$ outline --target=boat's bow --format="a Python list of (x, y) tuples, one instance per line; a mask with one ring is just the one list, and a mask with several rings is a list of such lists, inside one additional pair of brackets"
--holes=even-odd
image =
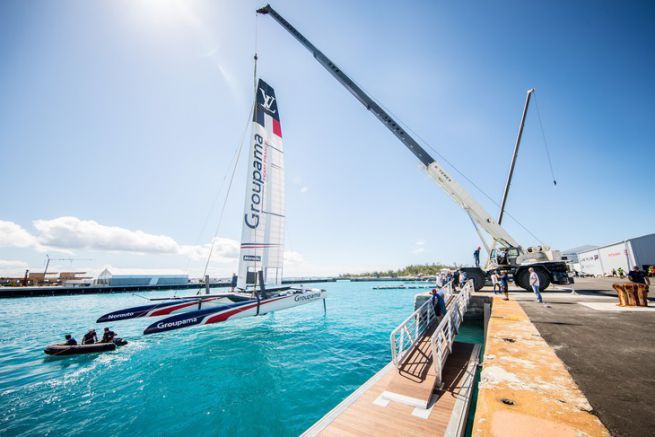
[(133, 307), (108, 313), (98, 318), (97, 323), (118, 321), (123, 320), (144, 317), (154, 317), (168, 315), (184, 311), (193, 311), (195, 306), (198, 310), (204, 305), (213, 303), (221, 297), (193, 297), (168, 300), (141, 306)]

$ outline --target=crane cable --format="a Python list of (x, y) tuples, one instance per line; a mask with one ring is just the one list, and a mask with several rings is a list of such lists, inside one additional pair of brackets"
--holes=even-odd
[(540, 113), (539, 107), (536, 96), (536, 92), (533, 95), (535, 99), (535, 105), (537, 113), (538, 119), (543, 141), (546, 154), (548, 161), (551, 174), (553, 181), (553, 185), (557, 187), (557, 182), (555, 176), (552, 162), (547, 140), (546, 139), (545, 131), (543, 127), (542, 119)]
[(248, 113), (247, 123), (243, 131), (241, 140), (233, 158), (234, 164), (230, 176), (227, 188), (219, 217), (212, 240), (208, 256), (205, 265), (203, 273), (203, 279), (207, 274), (208, 268), (216, 243), (216, 239), (220, 229), (227, 203), (238, 164), (245, 140), (247, 129), (250, 123), (250, 115), (252, 112), (254, 105), (254, 101)]
[[(221, 183), (219, 184), (217, 192), (213, 197), (214, 199), (196, 239), (196, 245), (200, 240), (201, 236), (204, 232), (207, 226), (210, 217), (215, 209), (217, 202), (224, 187), (228, 174), (227, 172), (226, 172)], [(254, 67), (253, 71), (254, 81), (254, 88), (256, 94), (257, 76), (257, 63), (258, 57), (257, 53), (258, 45), (258, 20), (259, 14), (255, 13), (254, 40)], [(241, 141), (235, 149), (235, 153), (230, 163), (236, 158), (235, 167), (238, 162), (238, 157), (242, 148), (245, 135), (245, 131), (243, 132)], [(212, 246), (210, 250), (209, 258), (213, 249), (213, 241), (218, 232), (218, 225), (212, 241)], [(248, 124), (255, 104), (253, 101), (248, 117)], [(209, 260), (208, 258), (203, 274), (203, 279), (206, 274), (208, 267)], [(219, 226), (222, 219), (222, 212), (219, 221)], [(187, 261), (187, 270), (191, 261)], [(232, 175), (235, 173), (233, 168)], [(248, 125), (246, 124), (246, 130)]]
[[(254, 34), (253, 79), (253, 88), (254, 90), (253, 101), (248, 112), (247, 120), (241, 136), (241, 140), (233, 158), (234, 163), (220, 213), (216, 228), (212, 238), (210, 248), (203, 272), (203, 278), (206, 277), (209, 265), (215, 246), (217, 237), (222, 223), (225, 210), (230, 192), (245, 140), (248, 128), (250, 124), (256, 101), (257, 73), (257, 65), (258, 57), (257, 53), (258, 45), (258, 15), (256, 13)], [(222, 185), (226, 182), (227, 173), (224, 179)], [(201, 293), (202, 289), (198, 289), (197, 295)]]
[[(476, 189), (496, 206), (500, 208), (500, 204), (489, 195), (471, 179), (453, 164), (413, 130), (401, 119), (378, 100), (371, 97), (378, 105), (393, 117), (404, 129), (412, 134), (425, 146), (434, 152), (438, 157), (472, 185)], [(536, 240), (544, 246), (544, 242), (531, 231), (517, 219), (505, 209), (505, 214), (509, 217)], [(366, 89), (356, 82), (352, 81), (370, 96), (372, 96)]]

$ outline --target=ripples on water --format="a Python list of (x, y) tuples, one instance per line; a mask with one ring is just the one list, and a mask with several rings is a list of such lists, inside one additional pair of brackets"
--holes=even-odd
[[(46, 344), (58, 341), (69, 331), (79, 340), (87, 328), (94, 327), (96, 318), (109, 311), (143, 303), (141, 298), (128, 294), (74, 296), (1, 300), (0, 312), (0, 435), (105, 433), (115, 435), (139, 434), (143, 436), (191, 433), (198, 435), (298, 435), (390, 361), (389, 332), (412, 311), (415, 290), (372, 290), (371, 283), (339, 283), (316, 284), (329, 290), (326, 316), (321, 303), (314, 303), (273, 314), (143, 337), (142, 331), (153, 319), (140, 319), (108, 325), (131, 343), (114, 352), (68, 357), (46, 357), (42, 350)], [(148, 296), (171, 295), (159, 292)]]

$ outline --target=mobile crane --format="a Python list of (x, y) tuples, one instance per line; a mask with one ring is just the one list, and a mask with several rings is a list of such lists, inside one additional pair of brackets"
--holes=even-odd
[[(547, 288), (551, 283), (564, 284), (569, 283), (566, 265), (558, 251), (550, 250), (548, 246), (523, 247), (455, 180), (447, 172), (434, 158), (379, 105), (326, 56), (268, 4), (256, 11), (260, 14), (269, 15), (310, 51), (315, 59), (362, 104), (371, 112), (419, 159), (428, 174), (455, 202), (461, 206), (468, 215), (479, 233), (479, 226), (493, 238), (493, 246), (498, 245), (500, 250), (491, 249), (485, 242), (485, 246), (490, 253), (490, 260), (486, 266), (486, 271), (478, 267), (464, 267), (459, 270), (466, 272), (468, 277), (473, 279), (476, 291), (484, 286), (489, 271), (498, 268), (508, 270), (513, 276), (515, 283), (526, 290), (530, 290), (528, 268), (532, 266), (539, 277), (541, 290)], [(504, 209), (504, 200), (501, 215)]]

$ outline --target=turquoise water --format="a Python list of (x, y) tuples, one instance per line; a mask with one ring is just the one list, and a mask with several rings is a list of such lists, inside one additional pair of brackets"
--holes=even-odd
[[(123, 435), (138, 433), (142, 436), (187, 434), (204, 435), (226, 434), (279, 436), (298, 435), (390, 361), (389, 332), (412, 312), (415, 290), (372, 290), (372, 286), (383, 284), (338, 282), (316, 285), (329, 290), (326, 316), (319, 302), (269, 315), (147, 336), (140, 334), (151, 320), (140, 319), (108, 325), (131, 343), (114, 352), (74, 357), (46, 357), (41, 350), (46, 344), (58, 341), (68, 331), (78, 338), (105, 312), (144, 303), (143, 299), (127, 294), (12, 299), (0, 301), (0, 412), (0, 435), (84, 435), (100, 433)], [(464, 328), (462, 337), (476, 338), (479, 330)], [(165, 296), (171, 293), (159, 292), (147, 296)]]

